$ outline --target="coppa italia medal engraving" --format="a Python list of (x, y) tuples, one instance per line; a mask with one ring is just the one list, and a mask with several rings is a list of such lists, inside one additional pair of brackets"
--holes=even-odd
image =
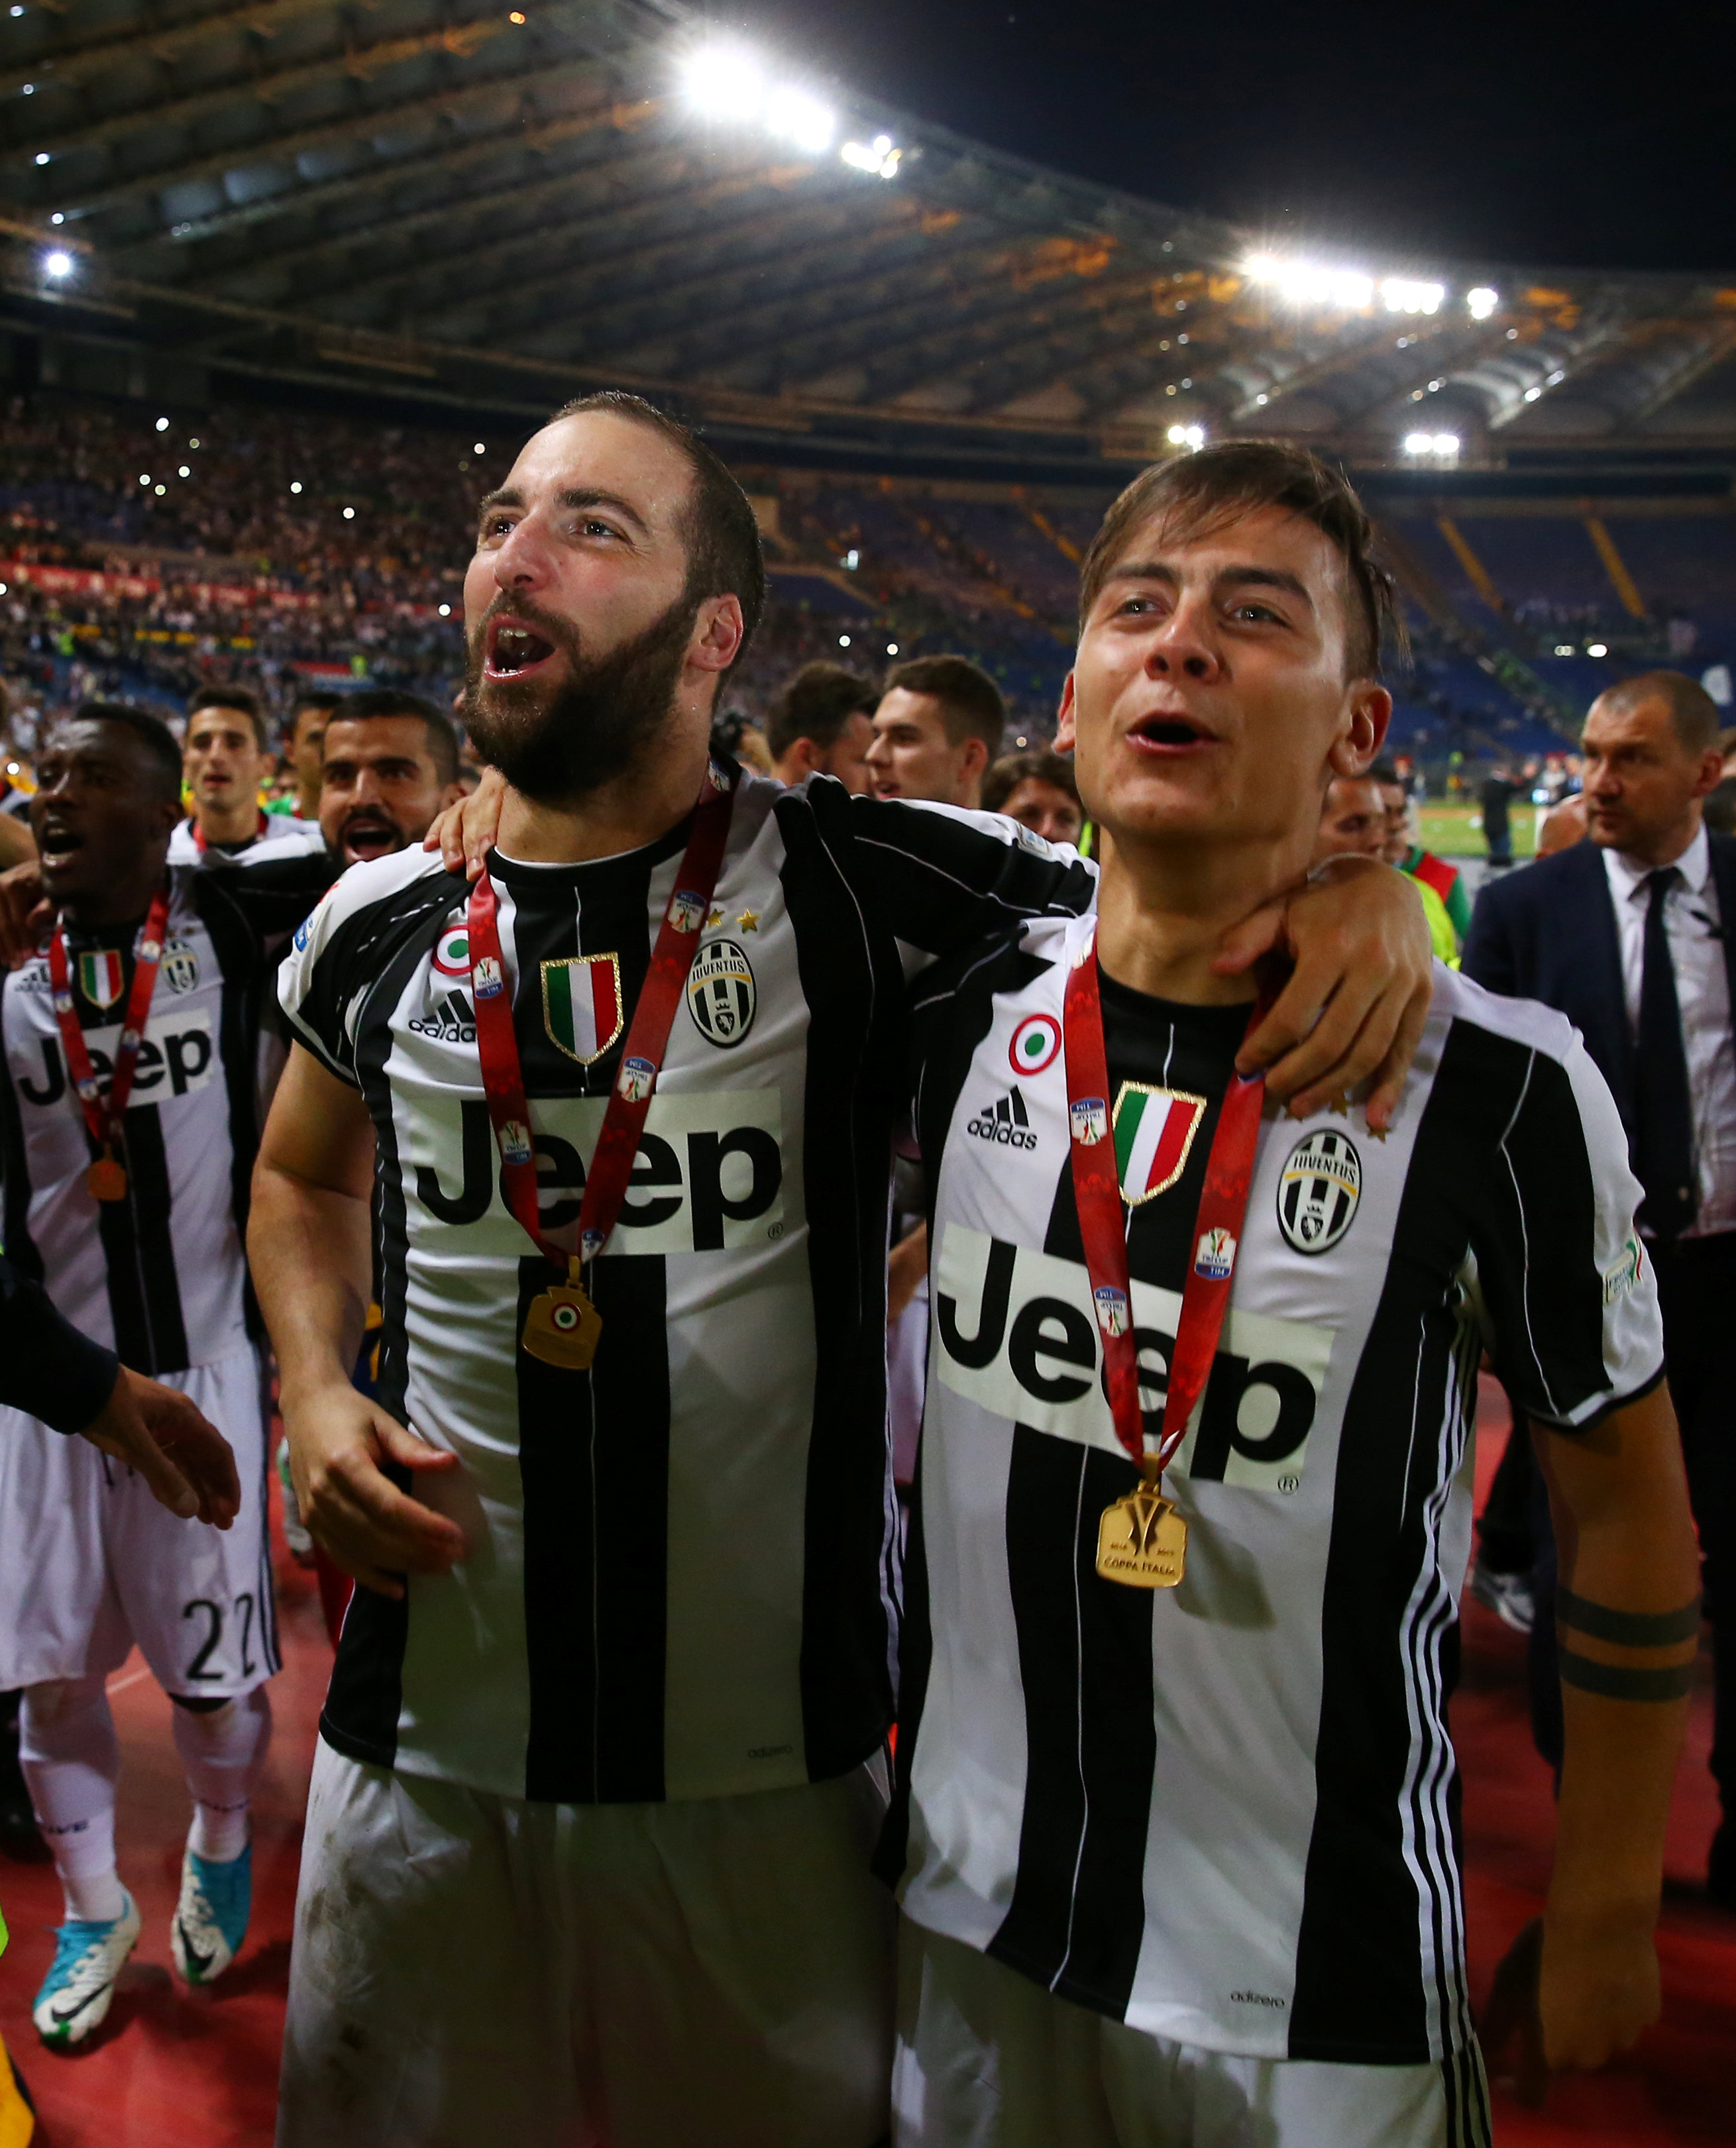
[(1096, 1568), (1103, 1578), (1131, 1586), (1151, 1588), (1175, 1587), (1184, 1577), (1188, 1526), (1172, 1503), (1161, 1493), (1161, 1474), (1148, 1460), (1140, 1484), (1104, 1511), (1100, 1522)]
[(559, 1369), (583, 1371), (591, 1365), (602, 1328), (601, 1317), (578, 1278), (579, 1262), (573, 1262), (569, 1283), (550, 1285), (531, 1301), (522, 1331), (522, 1344), (527, 1353)]

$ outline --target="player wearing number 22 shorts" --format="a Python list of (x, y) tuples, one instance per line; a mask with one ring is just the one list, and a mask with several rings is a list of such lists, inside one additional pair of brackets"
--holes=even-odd
[(0, 1410), (0, 1689), (23, 1688), (21, 1752), (37, 1814), (63, 1881), (68, 1918), (34, 2018), (52, 2047), (80, 2044), (102, 2023), (140, 1920), (116, 1869), (113, 1804), (119, 1757), (104, 1684), (135, 1644), (167, 1693), (196, 1811), (171, 1938), (175, 1965), (189, 1982), (208, 1982), (229, 1965), (244, 1933), (251, 1890), (248, 1794), (270, 1733), (264, 1683), (279, 1666), (266, 1537), (260, 1373), (241, 1236), (254, 1147), (258, 1005), (273, 951), (331, 878), (325, 858), (264, 841), (235, 866), (165, 867), (165, 850), (178, 815), (178, 752), (164, 726), (133, 711), (89, 705), (49, 735), (32, 815), (57, 924), (43, 951), (5, 978), (0, 998), (6, 1249), (78, 1328), (137, 1370), (183, 1390), (234, 1447), (243, 1497), (238, 1519), (224, 1533), (175, 1518), (125, 1466), (12, 1409)]

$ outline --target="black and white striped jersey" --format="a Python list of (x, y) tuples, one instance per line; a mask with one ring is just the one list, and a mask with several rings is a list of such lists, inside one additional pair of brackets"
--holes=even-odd
[[(262, 841), (234, 862), (170, 868), (171, 901), (164, 947), (124, 1125), (128, 1191), (122, 1201), (98, 1203), (86, 1188), (86, 1173), (95, 1151), (68, 1075), (45, 952), (34, 956), (0, 985), (0, 1144), (3, 1144), (5, 1251), (23, 1273), (41, 1282), (72, 1323), (139, 1372), (158, 1376), (221, 1359), (258, 1331), (243, 1252), (249, 1186), (259, 1131), (256, 1076), (262, 1012), (276, 951), (329, 883), (333, 871), (324, 854)], [(137, 924), (68, 938), (73, 1001), (98, 1080), (106, 1089), (132, 981)]]
[[(1267, 1111), (1219, 1354), (1166, 1486), (1189, 1522), (1185, 1579), (1151, 1593), (1100, 1578), (1095, 1563), (1100, 1515), (1136, 1478), (1112, 1428), (1072, 1191), (1061, 1022), (1065, 977), (1088, 925), (1035, 924), (971, 966), (939, 966), (915, 992), (918, 1129), (931, 1185), (933, 1306), (925, 1423), (909, 1548), (898, 1789), (882, 1859), (916, 1922), (979, 1948), (1066, 1998), (1182, 2042), (1241, 2054), (1382, 2064), (1450, 2058), (1470, 2038), (1447, 1699), (1455, 1674), (1457, 1600), (1468, 1563), (1476, 1371), (1487, 1343), (1520, 1411), (1571, 1433), (1661, 1378), (1662, 1342), (1651, 1273), (1633, 1228), (1637, 1187), (1614, 1106), (1576, 1031), (1542, 1006), (1495, 998), (1437, 965), (1433, 1010), (1392, 1132), (1377, 1140), (1357, 1112), (1297, 1122)], [(1103, 980), (1106, 1039), (1147, 1433), (1155, 1438), (1208, 1152), (1247, 1012), (1151, 1001)]]
[[(402, 1603), (359, 1591), (347, 1619), (322, 1729), (348, 1755), (514, 1796), (584, 1803), (728, 1794), (834, 1776), (863, 1760), (889, 1728), (896, 1669), (895, 1523), (886, 1439), (886, 1270), (891, 1129), (904, 1094), (906, 974), (1021, 916), (1086, 906), (1091, 872), (998, 817), (852, 799), (829, 778), (793, 790), (750, 776), (738, 788), (724, 864), (648, 1117), (620, 1225), (591, 1273), (603, 1334), (589, 1372), (555, 1369), (518, 1347), (526, 1308), (550, 1273), (503, 1200), (469, 997), (466, 885), (419, 851), (353, 868), (309, 921), (283, 973), (282, 1001), (298, 1036), (335, 1076), (361, 1088), (377, 1131), (381, 1402), (466, 1468), (416, 1488), (462, 1523), (473, 1550), (448, 1577), (413, 1577)], [(584, 1180), (688, 830), (639, 851), (574, 866), (491, 862), (549, 1237), (573, 1245)]]
[[(238, 845), (222, 846), (223, 855), (233, 858), (253, 852), (266, 843), (273, 846), (273, 856), (285, 856), (302, 852), (321, 853), (327, 848), (318, 821), (305, 821), (280, 815), (266, 815), (263, 830)], [(195, 821), (190, 816), (178, 822), (170, 836), (168, 860), (170, 866), (196, 866), (206, 854), (198, 845)]]

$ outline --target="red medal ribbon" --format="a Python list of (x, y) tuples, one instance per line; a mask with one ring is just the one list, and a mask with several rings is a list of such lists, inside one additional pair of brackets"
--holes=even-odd
[[(1071, 1171), (1081, 1238), (1104, 1354), (1108, 1395), (1117, 1436), (1136, 1468), (1146, 1467), (1121, 1189), (1117, 1175), (1094, 929), (1074, 961), (1064, 999), (1064, 1047), (1069, 1100)], [(1265, 1087), (1264, 1072), (1248, 1077), (1233, 1074), (1222, 1102), (1207, 1167), (1167, 1386), (1162, 1436), (1152, 1464), (1160, 1473), (1181, 1444), (1212, 1368), (1227, 1307), (1253, 1170)]]
[(534, 1151), (498, 926), (496, 899), (486, 867), (471, 890), (468, 916), (471, 982), (484, 1092), (501, 1160), (504, 1188), (510, 1209), (546, 1260), (570, 1272), (603, 1251), (617, 1222), (673, 1024), (720, 871), (733, 806), (733, 783), (714, 766), (708, 772), (672, 896), (664, 916), (632, 1020), (600, 1133), (585, 1178), (579, 1221), (580, 1253), (571, 1256), (541, 1232)]
[[(123, 1127), (165, 939), (169, 898), (166, 886), (157, 892), (134, 946), (134, 974), (123, 1015), (122, 1032), (106, 1098), (101, 1092), (75, 1006), (63, 926), (57, 926), (49, 944), (48, 955), (53, 1004), (68, 1071), (90, 1135), (110, 1162), (123, 1142)], [(117, 1192), (125, 1193), (123, 1180)]]

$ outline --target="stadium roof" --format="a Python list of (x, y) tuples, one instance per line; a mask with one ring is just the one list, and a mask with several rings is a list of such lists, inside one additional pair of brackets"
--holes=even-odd
[(532, 414), (591, 384), (636, 385), (771, 457), (881, 462), (937, 452), (986, 474), (1102, 469), (1202, 434), (1285, 431), (1362, 466), (1724, 472), (1736, 462), (1736, 277), (1593, 274), (1491, 262), (1262, 258), (1260, 234), (1068, 178), (759, 57), (720, 47), (695, 13), (648, 0), (0, 0), (0, 329), (122, 344), (149, 369), (150, 393), (198, 394), (215, 372)]

